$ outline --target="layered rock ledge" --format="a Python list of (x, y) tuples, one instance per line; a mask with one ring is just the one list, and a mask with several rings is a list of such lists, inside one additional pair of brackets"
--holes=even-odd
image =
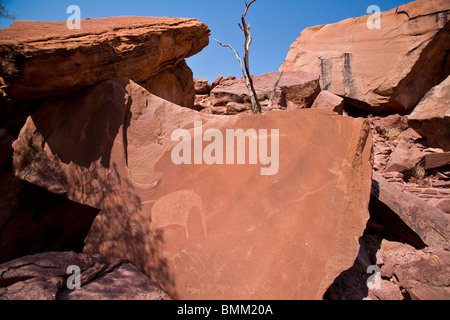
[(24, 99), (32, 99), (65, 94), (115, 77), (126, 77), (141, 84), (155, 94), (185, 107), (193, 107), (195, 96), (192, 72), (183, 60), (201, 51), (209, 42), (209, 30), (206, 25), (195, 19), (143, 17), (114, 17), (106, 18), (81, 20), (81, 29), (68, 30), (65, 22), (49, 22), (21, 21), (15, 22), (8, 28), (0, 31), (0, 72), (7, 86), (5, 91), (11, 98)]

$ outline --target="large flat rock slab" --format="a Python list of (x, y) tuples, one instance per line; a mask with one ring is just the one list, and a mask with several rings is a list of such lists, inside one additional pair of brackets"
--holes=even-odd
[[(68, 93), (116, 77), (127, 77), (138, 83), (142, 83), (156, 94), (175, 99), (174, 103), (190, 106), (194, 102), (195, 94), (191, 71), (183, 60), (201, 51), (209, 42), (209, 28), (196, 19), (143, 17), (124, 16), (81, 20), (81, 29), (68, 29), (65, 21), (57, 22), (17, 21), (8, 28), (0, 31), (0, 68), (2, 76), (8, 86), (5, 90), (10, 97), (20, 99), (32, 99)], [(155, 84), (156, 80), (165, 83), (165, 87)], [(189, 95), (189, 100), (180, 96)]]
[[(14, 146), (14, 167), (17, 176), (75, 201), (103, 210), (97, 217), (86, 240), (85, 253), (99, 253), (110, 261), (125, 257), (157, 283), (174, 299), (320, 299), (339, 274), (353, 265), (359, 249), (358, 239), (362, 235), (369, 217), (368, 209), (372, 172), (372, 145), (368, 122), (361, 118), (342, 117), (334, 113), (309, 109), (267, 112), (261, 115), (214, 116), (179, 107), (153, 95), (126, 78), (104, 82), (59, 101), (44, 104), (29, 118)], [(227, 148), (229, 132), (236, 132), (248, 133), (245, 145)], [(179, 148), (190, 137), (192, 150)], [(197, 147), (203, 137), (203, 149)]]

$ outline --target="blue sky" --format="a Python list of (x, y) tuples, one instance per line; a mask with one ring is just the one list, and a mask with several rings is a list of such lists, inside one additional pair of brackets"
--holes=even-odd
[[(231, 45), (242, 54), (243, 42), (243, 34), (237, 25), (244, 10), (244, 0), (238, 0), (111, 0), (2, 0), (2, 5), (6, 7), (9, 13), (17, 15), (19, 20), (58, 21), (65, 21), (70, 16), (66, 12), (67, 7), (72, 4), (77, 5), (81, 8), (81, 18), (92, 18), (129, 15), (144, 16), (163, 16), (196, 18), (208, 25), (211, 31), (211, 37)], [(306, 27), (328, 23), (338, 22), (347, 18), (365, 15), (370, 5), (378, 5), (383, 12), (411, 1), (408, 0), (258, 0), (252, 6), (246, 18), (251, 27), (253, 42), (250, 53), (250, 63), (251, 73), (256, 76), (265, 73), (277, 71), (285, 59), (290, 46)], [(217, 75), (242, 77), (241, 70), (235, 57), (230, 49), (221, 47), (215, 42), (211, 40), (210, 45), (197, 55), (188, 59), (188, 64), (193, 71), (195, 78), (206, 77), (211, 83)], [(7, 28), (12, 21), (5, 19), (0, 19), (0, 28)]]

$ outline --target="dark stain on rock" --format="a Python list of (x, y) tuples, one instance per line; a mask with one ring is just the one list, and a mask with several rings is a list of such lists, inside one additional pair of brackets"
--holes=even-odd
[(440, 12), (436, 14), (435, 15), (435, 20), (437, 25), (440, 26), (444, 26), (448, 21), (448, 12), (446, 11), (444, 12)]
[(320, 62), (321, 74), (321, 86), (322, 90), (328, 90), (331, 84), (331, 74), (333, 66), (332, 61), (328, 59), (325, 59), (321, 57), (319, 57)]
[(343, 65), (342, 74), (343, 74), (344, 94), (345, 97), (353, 97), (355, 94), (356, 89), (353, 80), (351, 65), (351, 53), (346, 53), (342, 56), (343, 62), (342, 60)]

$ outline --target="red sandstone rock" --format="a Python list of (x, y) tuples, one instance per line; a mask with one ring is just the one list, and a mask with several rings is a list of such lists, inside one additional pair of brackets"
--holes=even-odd
[(444, 153), (433, 153), (425, 155), (425, 169), (427, 170), (442, 167), (448, 164), (450, 164), (450, 152), (446, 152)]
[[(273, 103), (274, 106), (286, 108), (303, 108), (312, 105), (320, 90), (318, 77), (304, 72), (285, 72), (282, 76), (278, 85)], [(216, 107), (223, 106), (228, 106), (228, 104), (241, 104), (243, 110), (249, 110), (251, 103), (244, 77), (233, 80), (222, 80), (221, 83), (212, 90), (211, 95), (212, 104)], [(280, 73), (269, 73), (254, 78), (253, 80), (258, 99), (263, 105), (267, 106), (276, 82), (279, 79)]]
[(386, 167), (386, 172), (400, 172), (402, 173), (410, 171), (421, 161), (423, 160), (426, 154), (421, 150), (414, 145), (405, 140), (400, 140), (395, 150), (391, 155)]
[(314, 102), (311, 108), (314, 109), (319, 109), (333, 111), (337, 113), (342, 115), (344, 110), (344, 99), (326, 90), (320, 92), (320, 93)]
[(381, 29), (369, 29), (367, 25), (370, 16), (352, 18), (333, 24), (316, 26), (305, 29), (292, 45), (280, 71), (290, 71), (299, 70), (316, 74), (321, 76), (321, 88), (346, 98), (346, 102), (369, 111), (384, 113), (405, 113), (412, 109), (429, 90), (447, 77), (450, 72), (450, 66), (447, 59), (447, 53), (450, 48), (450, 27), (449, 18), (450, 4), (448, 0), (418, 0), (381, 13)]
[(209, 31), (207, 26), (194, 19), (139, 17), (115, 17), (107, 18), (81, 20), (81, 29), (68, 30), (65, 22), (54, 22), (19, 21), (0, 31), (0, 72), (8, 86), (5, 90), (11, 98), (30, 99), (63, 94), (116, 77), (127, 77), (143, 85), (155, 94), (187, 107), (193, 107), (194, 95), (192, 73), (183, 60), (201, 51), (209, 43)]
[(195, 87), (194, 85), (195, 93), (198, 94), (209, 94), (211, 90), (211, 86), (205, 78), (200, 78), (202, 79), (194, 79)]
[[(104, 213), (97, 217), (86, 240), (86, 253), (100, 253), (109, 261), (119, 258), (127, 258), (142, 271), (158, 283), (173, 299), (320, 299), (337, 276), (352, 265), (359, 248), (358, 239), (362, 234), (367, 221), (372, 168), (369, 126), (364, 120), (338, 116), (325, 111), (297, 110), (251, 115), (244, 114), (227, 117), (207, 115), (174, 105), (150, 94), (126, 78), (104, 82), (63, 99), (42, 106), (30, 117), (14, 145), (14, 165), (17, 176), (79, 202), (101, 209)], [(171, 152), (178, 143), (169, 139), (176, 128), (193, 129), (195, 120), (203, 122), (202, 130), (217, 129), (224, 133), (226, 129), (279, 129), (279, 171), (274, 176), (261, 176), (261, 165), (175, 165), (171, 159)]]
[(371, 217), (380, 222), (392, 231), (415, 246), (420, 248), (425, 245), (432, 246), (436, 246), (450, 241), (450, 218), (442, 211), (428, 204), (416, 196), (400, 191), (394, 186), (390, 184), (378, 173), (374, 173), (374, 182), (372, 188), (371, 211)]
[[(98, 255), (75, 254), (74, 252), (49, 252), (22, 257), (0, 265), (0, 300), (163, 300), (170, 300), (167, 294), (163, 292), (159, 286), (141, 273), (132, 265), (125, 261), (117, 261), (112, 264), (108, 264)], [(76, 283), (67, 279), (74, 274), (68, 266), (77, 266), (80, 270), (80, 288), (75, 290), (67, 286), (67, 280), (71, 286)]]
[(370, 119), (375, 129), (381, 134), (386, 130), (397, 129), (402, 132), (408, 129), (407, 117), (406, 116), (402, 116), (398, 114), (393, 114), (395, 115), (391, 115), (384, 117), (375, 117)]
[(450, 151), (450, 108), (449, 104), (450, 98), (450, 75), (446, 80), (432, 89), (423, 99), (408, 118), (409, 125), (420, 134), (427, 139), (427, 143), (431, 146), (436, 146), (442, 148), (446, 151)]
[(450, 299), (450, 292), (449, 288), (450, 282), (450, 266), (448, 262), (450, 261), (450, 250), (448, 242), (439, 246), (427, 248), (417, 251), (405, 246), (404, 244), (399, 244), (393, 249), (387, 249), (382, 245), (380, 252), (382, 262), (381, 273), (383, 277), (391, 278), (395, 276), (399, 286), (403, 288), (409, 294), (412, 299), (419, 300), (446, 300)]
[(211, 90), (212, 90), (221, 83), (222, 80), (224, 79), (223, 76), (219, 75), (213, 82), (211, 85)]

